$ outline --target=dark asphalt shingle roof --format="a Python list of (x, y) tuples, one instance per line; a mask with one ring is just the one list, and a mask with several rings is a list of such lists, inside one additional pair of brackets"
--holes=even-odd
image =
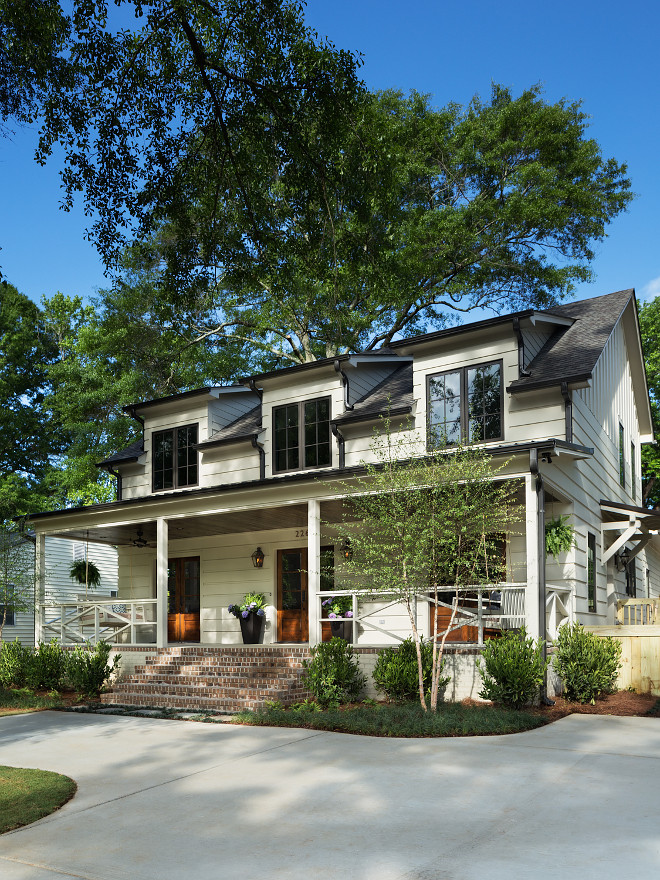
[(261, 430), (262, 417), (261, 416), (261, 405), (259, 404), (253, 408), (226, 427), (215, 433), (206, 441), (198, 444), (197, 448), (202, 449), (251, 438)]
[(137, 459), (144, 451), (143, 439), (138, 439), (123, 450), (112, 455), (96, 466), (112, 465), (116, 463), (124, 463), (138, 460)]
[(399, 367), (355, 403), (353, 409), (333, 420), (339, 425), (346, 422), (367, 420), (386, 413), (388, 408), (392, 414), (410, 412), (413, 404), (413, 384), (412, 380), (413, 372), (411, 362)]
[(589, 378), (618, 320), (635, 292), (629, 289), (590, 299), (553, 307), (545, 313), (575, 319), (571, 327), (559, 327), (528, 366), (531, 375), (514, 380), (507, 390), (514, 392), (555, 385), (563, 381), (581, 381)]

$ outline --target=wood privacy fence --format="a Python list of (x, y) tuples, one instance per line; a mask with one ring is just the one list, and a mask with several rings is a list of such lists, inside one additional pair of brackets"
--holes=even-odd
[(602, 637), (613, 636), (621, 642), (622, 648), (621, 660), (622, 664), (617, 681), (617, 686), (621, 689), (633, 688), (637, 692), (660, 696), (660, 599), (630, 599), (625, 602), (620, 602), (617, 611), (618, 625), (606, 627), (598, 626), (584, 628)]

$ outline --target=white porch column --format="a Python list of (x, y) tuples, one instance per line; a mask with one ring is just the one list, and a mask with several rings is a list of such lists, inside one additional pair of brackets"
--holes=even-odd
[(525, 512), (526, 534), (526, 576), (527, 586), (525, 592), (525, 621), (528, 634), (537, 639), (541, 637), (545, 638), (545, 633), (540, 633), (539, 560), (539, 550), (540, 546), (538, 496), (536, 489), (536, 477), (530, 473), (525, 476)]
[(168, 605), (167, 586), (168, 564), (168, 521), (160, 516), (157, 520), (157, 531), (156, 596), (156, 642), (158, 648), (166, 647), (168, 642)]
[(319, 617), (318, 598), (320, 587), (320, 500), (311, 498), (308, 502), (308, 560), (307, 564), (308, 570), (307, 576), (308, 598), (309, 632), (309, 645), (317, 645), (321, 640)]
[(44, 638), (45, 608), (42, 606), (45, 601), (45, 574), (46, 570), (45, 549), (46, 536), (42, 533), (38, 533), (36, 538), (35, 551), (35, 645)]

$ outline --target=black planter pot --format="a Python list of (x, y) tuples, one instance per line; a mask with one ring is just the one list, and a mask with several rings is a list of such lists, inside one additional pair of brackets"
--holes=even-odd
[(352, 620), (332, 620), (330, 624), (331, 633), (332, 637), (338, 637), (350, 643), (353, 641)]
[(263, 627), (264, 617), (257, 614), (252, 613), (246, 618), (240, 617), (239, 620), (244, 644), (259, 644)]

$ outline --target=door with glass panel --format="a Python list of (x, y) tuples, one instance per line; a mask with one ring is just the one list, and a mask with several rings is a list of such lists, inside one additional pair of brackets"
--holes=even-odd
[(307, 642), (309, 638), (308, 617), (307, 561), (307, 547), (288, 550), (278, 550), (277, 622), (278, 626), (278, 642)]
[(168, 642), (200, 642), (200, 557), (185, 558), (173, 559), (168, 561)]

